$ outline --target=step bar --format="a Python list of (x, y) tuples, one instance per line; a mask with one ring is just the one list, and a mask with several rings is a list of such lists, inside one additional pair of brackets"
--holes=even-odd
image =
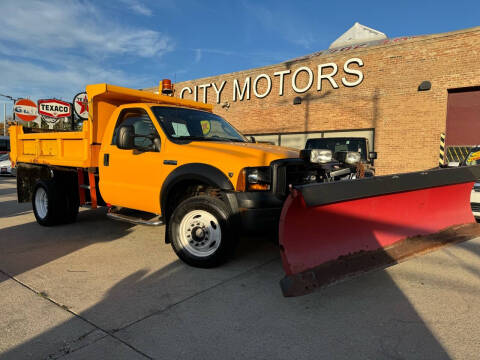
[[(114, 208), (116, 207), (110, 207), (107, 213), (107, 216), (115, 220), (127, 222), (137, 225), (160, 226), (164, 224), (163, 216), (159, 215), (152, 217), (154, 218), (148, 219), (143, 218), (140, 216), (134, 216), (121, 213), (122, 209)], [(135, 211), (129, 210), (131, 213)], [(147, 213), (141, 212), (137, 212), (145, 214)]]

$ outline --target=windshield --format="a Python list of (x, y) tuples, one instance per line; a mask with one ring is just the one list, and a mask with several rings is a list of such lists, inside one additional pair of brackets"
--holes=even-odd
[(308, 139), (306, 145), (306, 149), (328, 149), (332, 151), (332, 153), (343, 151), (359, 152), (363, 160), (366, 160), (366, 140), (363, 138), (317, 138), (315, 139)]
[(480, 147), (474, 147), (476, 148), (472, 148), (470, 152), (465, 159), (465, 165), (480, 165)]
[(190, 109), (160, 106), (153, 106), (152, 110), (166, 134), (170, 139), (187, 140), (214, 141), (225, 141), (246, 142), (246, 139), (241, 134), (222, 118), (214, 114), (208, 112)]
[(9, 159), (9, 155), (8, 153), (6, 154), (0, 154), (0, 161), (10, 160)]

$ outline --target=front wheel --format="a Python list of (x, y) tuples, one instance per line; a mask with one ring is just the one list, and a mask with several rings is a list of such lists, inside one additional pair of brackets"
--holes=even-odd
[(170, 218), (168, 229), (172, 247), (179, 258), (188, 264), (196, 267), (207, 268), (218, 266), (227, 260), (231, 255), (237, 241), (236, 236), (232, 228), (231, 215), (229, 207), (220, 199), (206, 195), (202, 195), (189, 198), (181, 202), (176, 208)]

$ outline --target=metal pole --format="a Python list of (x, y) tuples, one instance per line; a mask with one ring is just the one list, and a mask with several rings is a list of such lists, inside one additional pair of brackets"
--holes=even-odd
[(6, 136), (7, 123), (6, 118), (6, 103), (4, 103), (4, 136)]
[(74, 119), (75, 121), (74, 107), (75, 105), (73, 101), (71, 104), (71, 117), (70, 115), (71, 123), (71, 131), (74, 131), (75, 129), (75, 124)]
[(14, 122), (16, 121), (15, 112), (15, 104), (16, 102), (17, 101), (13, 100), (12, 115), (12, 121)]

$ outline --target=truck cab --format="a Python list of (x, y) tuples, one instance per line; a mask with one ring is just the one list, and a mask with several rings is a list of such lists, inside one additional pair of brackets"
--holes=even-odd
[(298, 152), (272, 146), (251, 143), (221, 117), (207, 111), (182, 107), (175, 107), (151, 103), (122, 105), (112, 115), (112, 119), (106, 128), (100, 151), (100, 158), (105, 161), (99, 163), (99, 186), (103, 198), (115, 205), (162, 214), (162, 199), (167, 195), (161, 192), (162, 186), (168, 178), (170, 183), (176, 177), (176, 173), (187, 172), (206, 179), (215, 179), (215, 186), (237, 190), (240, 173), (247, 163), (251, 166), (268, 166), (271, 161), (287, 157), (298, 157)]

